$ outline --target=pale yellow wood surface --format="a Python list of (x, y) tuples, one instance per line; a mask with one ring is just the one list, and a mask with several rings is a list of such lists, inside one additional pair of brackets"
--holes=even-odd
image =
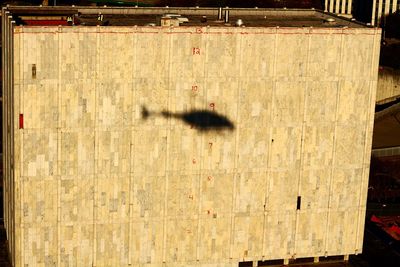
[[(81, 27), (16, 28), (15, 41), (15, 139), (17, 152), (15, 162), (18, 203), (11, 204), (22, 216), (15, 224), (17, 245), (15, 249), (22, 266), (141, 266), (145, 267), (174, 266), (237, 266), (238, 261), (247, 261), (361, 253), (362, 243), (377, 74), (379, 29), (235, 28)], [(179, 114), (198, 109), (214, 111), (227, 117), (236, 126), (233, 130), (203, 132), (191, 127), (178, 118), (161, 116), (163, 110)], [(24, 129), (18, 129), (18, 114), (24, 114)], [(145, 120), (142, 115), (143, 106), (151, 115)], [(297, 210), (297, 197), (301, 195), (301, 209)], [(36, 67), (36, 77), (32, 75), (33, 63)]]

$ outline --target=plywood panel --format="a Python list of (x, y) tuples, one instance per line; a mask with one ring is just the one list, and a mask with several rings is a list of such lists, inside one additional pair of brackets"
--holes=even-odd
[[(100, 33), (93, 37), (95, 43), (89, 43), (95, 46), (91, 47), (92, 50), (98, 49), (97, 54), (97, 58), (99, 71), (96, 75), (97, 79), (101, 81), (120, 80), (125, 83), (132, 80), (135, 75), (134, 71), (136, 66), (135, 66), (135, 52), (137, 51), (135, 45), (135, 37), (132, 32), (128, 32), (122, 28), (112, 30), (116, 33), (110, 33), (110, 31), (105, 28), (99, 28)], [(122, 52), (124, 56), (120, 56)], [(113, 92), (111, 89), (109, 92)], [(119, 104), (117, 107), (121, 107)]]
[[(169, 85), (167, 79), (162, 77), (156, 77), (152, 78), (147, 77), (143, 78), (138, 78), (134, 80), (134, 84), (133, 101), (134, 105), (133, 110), (134, 114), (133, 117), (134, 121), (133, 122), (134, 126), (141, 127), (148, 127), (161, 126), (166, 127), (170, 122), (160, 115), (162, 111), (168, 110), (169, 96)], [(143, 112), (144, 108), (148, 110), (150, 116), (144, 116)]]
[(199, 174), (182, 174), (178, 172), (173, 172), (168, 174), (168, 178), (167, 205), (167, 216), (193, 216), (198, 214), (199, 196)]
[(101, 266), (128, 266), (128, 260), (129, 252), (128, 254), (129, 230), (129, 223), (110, 223), (108, 224), (98, 224), (96, 227), (96, 265)]
[(205, 214), (209, 215), (218, 214), (216, 215), (230, 213), (232, 208), (232, 199), (234, 179), (234, 174), (224, 173), (205, 172), (201, 178), (202, 183), (201, 186), (201, 214)]
[(197, 229), (198, 225), (196, 220), (191, 219), (187, 218), (172, 218), (167, 221), (167, 234), (166, 257), (167, 261), (171, 263), (172, 265), (176, 262), (188, 262), (196, 260)]
[(298, 213), (298, 227), (296, 235), (296, 250), (295, 248), (296, 257), (306, 257), (309, 255), (316, 255), (314, 256), (324, 255), (325, 251), (325, 243), (327, 216), (327, 212), (306, 212), (302, 211)]
[(40, 179), (47, 176), (58, 175), (58, 167), (59, 163), (57, 159), (57, 150), (58, 136), (57, 132), (50, 130), (44, 130), (24, 130), (22, 138), (23, 149), (24, 153), (22, 155), (22, 166), (21, 175), (25, 177), (36, 177)]
[(297, 171), (291, 170), (285, 171), (270, 171), (268, 194), (267, 199), (266, 210), (275, 212), (280, 211), (288, 211), (296, 209), (297, 202), (299, 174)]
[[(96, 35), (86, 33), (90, 29), (74, 29), (70, 30), (62, 29), (66, 31), (61, 34), (58, 34), (60, 45), (60, 47), (56, 46), (59, 51), (60, 55), (59, 59), (61, 64), (61, 78), (65, 84), (76, 84), (77, 81), (82, 80), (92, 80), (96, 79), (96, 65), (98, 61), (96, 45), (97, 45)], [(85, 87), (79, 87), (83, 89)]]
[(171, 45), (170, 52), (173, 57), (170, 63), (172, 77), (182, 79), (187, 79), (187, 80), (204, 77), (205, 69), (205, 61), (208, 56), (207, 45), (207, 36), (200, 33), (207, 31), (205, 27), (199, 28), (186, 28), (174, 30), (174, 34), (172, 34), (170, 39)]
[(304, 91), (306, 87), (306, 82), (277, 82), (275, 90), (274, 107), (272, 111), (273, 120), (275, 124), (297, 124), (302, 121), (304, 112)]
[(368, 109), (365, 109), (365, 107), (369, 106), (370, 96), (370, 82), (366, 80), (362, 80), (358, 81), (344, 81), (340, 89), (340, 99), (338, 107), (338, 119), (341, 123), (348, 124), (361, 124), (365, 125), (368, 117)]
[(77, 222), (73, 224), (64, 224), (60, 226), (60, 252), (59, 250), (60, 258), (60, 266), (66, 267), (73, 266), (89, 266), (93, 264), (93, 255), (92, 253), (94, 244), (93, 243), (93, 239), (94, 235), (93, 228), (94, 230), (93, 224), (86, 224)]
[(203, 134), (202, 153), (202, 169), (206, 171), (211, 174), (229, 171), (235, 168), (235, 152), (236, 138), (235, 134), (231, 131), (221, 131), (216, 134), (212, 132)]
[(299, 127), (274, 127), (272, 130), (271, 143), (270, 147), (271, 153), (271, 157), (269, 165), (273, 168), (282, 169), (286, 169), (287, 168), (292, 169), (298, 167), (300, 163), (301, 151), (301, 135), (302, 129)]
[(236, 77), (239, 71), (240, 57), (240, 43), (239, 39), (240, 35), (234, 34), (228, 34), (230, 29), (219, 28), (211, 29), (211, 27), (208, 31), (212, 37), (207, 39), (207, 62), (206, 62), (208, 70), (207, 71), (208, 77), (213, 78), (217, 78)]
[(61, 177), (60, 197), (60, 217), (62, 222), (72, 224), (80, 222), (88, 222), (93, 221), (94, 195), (94, 182), (92, 176), (88, 176), (66, 177)]
[(199, 253), (199, 257), (200, 261), (204, 261), (215, 262), (221, 259), (226, 259), (230, 257), (229, 253), (229, 249), (230, 235), (229, 227), (231, 220), (230, 216), (223, 216), (219, 215), (215, 216), (216, 217), (211, 216), (207, 218), (202, 218), (200, 221), (200, 228)]
[[(341, 55), (342, 44), (341, 43), (342, 35), (338, 34), (329, 34), (329, 30), (324, 29), (323, 31), (327, 33), (327, 34), (311, 34), (310, 39), (310, 45), (308, 67), (308, 76), (310, 76), (314, 79), (323, 81), (330, 80), (338, 80), (340, 68), (341, 61), (337, 59), (339, 59)], [(327, 87), (321, 85), (318, 89), (322, 91)], [(309, 105), (310, 108), (314, 107), (314, 105)], [(335, 32), (336, 30), (330, 30)]]
[[(203, 77), (192, 77), (184, 78), (186, 77), (178, 78), (174, 78), (170, 80), (169, 103), (169, 108), (165, 107), (163, 111), (168, 111), (173, 114), (181, 116), (192, 111), (203, 110), (207, 108), (206, 97), (207, 89), (205, 85)], [(177, 119), (172, 119), (169, 123), (175, 127), (184, 128), (194, 128), (194, 125), (191, 126), (181, 120)]]
[(304, 130), (304, 134), (303, 141), (304, 139), (302, 161), (304, 168), (326, 168), (332, 165), (332, 158), (334, 138), (334, 126), (330, 124), (320, 124), (317, 126), (306, 126)]
[[(25, 84), (33, 84), (38, 82), (36, 81), (50, 80), (54, 81), (58, 79), (58, 66), (59, 62), (58, 49), (53, 49), (58, 47), (58, 36), (51, 32), (38, 35), (31, 34), (28, 38), (23, 38), (23, 42), (21, 43), (19, 47), (24, 48), (21, 52), (23, 61), (24, 63), (21, 75), (22, 81)], [(34, 63), (36, 66), (36, 75), (34, 78), (32, 75), (32, 66)], [(29, 49), (33, 47), (38, 49)]]
[(163, 258), (163, 220), (155, 219), (149, 220), (135, 220), (131, 223), (132, 231), (130, 232), (131, 238), (130, 248), (132, 256), (132, 261), (137, 265), (141, 264), (141, 266), (148, 264), (149, 266), (153, 266), (150, 264), (162, 264)]
[[(238, 111), (238, 97), (239, 81), (236, 77), (226, 78), (224, 75), (223, 77), (215, 78), (210, 77), (207, 79), (206, 86), (207, 91), (206, 96), (207, 101), (205, 109), (218, 113), (220, 115), (225, 116), (229, 120), (235, 125)], [(211, 77), (210, 71), (208, 73)]]
[(307, 83), (306, 97), (305, 114), (305, 118), (308, 123), (312, 124), (332, 122), (335, 120), (337, 100), (337, 96), (339, 89), (337, 81), (330, 82), (326, 82), (322, 81), (318, 82), (312, 81)]
[(133, 168), (131, 171), (138, 174), (142, 175), (146, 174), (146, 176), (160, 176), (165, 175), (166, 170), (166, 166), (167, 132), (165, 129), (149, 128), (144, 128), (142, 129), (136, 129), (132, 132), (134, 140), (133, 145), (131, 149), (132, 153), (132, 164)]
[(24, 222), (28, 224), (55, 224), (57, 221), (57, 215), (58, 211), (57, 209), (58, 181), (53, 179), (49, 180), (48, 179), (49, 178), (41, 180), (37, 179), (25, 180), (22, 183), (22, 187), (21, 189), (23, 193), (22, 208), (22, 217)]
[(59, 95), (58, 93), (56, 81), (49, 81), (43, 80), (39, 83), (21, 85), (22, 99), (24, 99), (24, 103), (17, 112), (24, 115), (23, 129), (56, 129), (58, 126), (59, 113), (58, 100)]
[(164, 216), (164, 212), (165, 194), (166, 194), (165, 190), (166, 176), (151, 176), (140, 174), (132, 174), (132, 181), (131, 185), (130, 192), (133, 196), (132, 201), (130, 208), (131, 216), (134, 218), (158, 218)]
[(132, 125), (133, 105), (133, 83), (131, 83), (121, 79), (115, 79), (111, 80), (107, 80), (106, 82), (96, 83), (96, 88), (94, 89), (96, 94), (96, 125), (102, 127), (119, 127), (130, 126)]
[(131, 156), (132, 131), (129, 129), (123, 129), (119, 128), (118, 130), (106, 131), (96, 131), (95, 135), (97, 140), (96, 145), (97, 149), (98, 149), (96, 161), (96, 172), (103, 174), (125, 174), (125, 178), (131, 171)]
[(236, 153), (237, 155), (237, 167), (243, 170), (255, 171), (256, 170), (262, 171), (267, 169), (267, 165), (268, 153), (270, 146), (271, 141), (270, 134), (270, 127), (264, 126), (266, 127), (248, 128), (239, 128), (235, 131), (238, 131), (238, 144)]
[(60, 167), (61, 171), (61, 175), (89, 175), (94, 173), (94, 140), (94, 134), (93, 130), (84, 130), (80, 131), (72, 130), (61, 131), (61, 163)]
[(235, 192), (235, 205), (234, 212), (249, 216), (255, 212), (263, 212), (265, 208), (267, 193), (267, 182), (266, 172), (243, 172), (235, 176), (236, 181)]
[(242, 260), (257, 259), (262, 257), (263, 228), (264, 220), (264, 213), (254, 214), (244, 216), (235, 216), (234, 234), (233, 241), (233, 258)]
[(185, 173), (191, 174), (198, 173), (201, 167), (201, 136), (198, 131), (194, 129), (190, 129), (190, 126), (187, 126), (183, 129), (179, 127), (171, 129), (169, 133), (169, 152), (167, 156), (169, 160), (167, 169), (171, 171), (179, 171)]
[[(277, 39), (276, 47), (277, 49), (276, 53), (277, 58), (276, 65), (276, 76), (286, 79), (294, 80), (298, 78), (306, 75), (306, 66), (308, 49), (308, 36), (304, 34), (300, 34), (302, 30), (298, 29), (294, 29), (288, 34), (279, 34), (278, 32)], [(285, 29), (284, 31), (290, 31)]]
[(55, 224), (39, 225), (41, 224), (26, 224), (23, 228), (23, 235), (22, 240), (23, 258), (22, 262), (27, 266), (57, 266), (58, 243), (57, 236), (57, 229)]
[(328, 209), (328, 205), (330, 192), (330, 186), (329, 182), (331, 178), (331, 168), (328, 167), (323, 169), (312, 169), (312, 168), (302, 171), (300, 183), (301, 193), (300, 191), (301, 201), (301, 210), (314, 211), (323, 211)]
[(91, 80), (69, 80), (61, 83), (60, 88), (61, 86), (61, 127), (68, 128), (93, 128), (95, 124), (95, 83)]
[(356, 168), (360, 167), (363, 162), (363, 157), (359, 156), (364, 154), (365, 138), (365, 127), (349, 126), (338, 126), (336, 133), (336, 145), (335, 149), (336, 157), (335, 164), (340, 167), (351, 166)]
[[(361, 34), (357, 35), (343, 35), (343, 45), (346, 49), (343, 49), (343, 74), (346, 78), (350, 80), (355, 79), (362, 77), (366, 78), (370, 78), (371, 72), (371, 64), (373, 64), (372, 58), (373, 54), (369, 51), (373, 51), (373, 38), (368, 37), (368, 35)], [(350, 49), (356, 47), (358, 49)]]
[(360, 199), (360, 191), (362, 176), (362, 169), (361, 168), (357, 169), (335, 169), (333, 175), (331, 194), (331, 200), (330, 207), (334, 209), (339, 209), (354, 208), (359, 207)]
[(247, 79), (249, 80), (242, 79), (239, 86), (240, 91), (238, 97), (238, 115), (237, 122), (243, 127), (247, 127), (252, 128), (257, 125), (260, 128), (268, 127), (272, 123), (270, 120), (271, 116), (272, 104), (272, 95), (273, 83), (271, 80), (263, 79)]
[(327, 251), (329, 255), (333, 255), (350, 254), (355, 252), (356, 246), (356, 238), (357, 222), (358, 209), (346, 209), (348, 210), (331, 211), (329, 215), (328, 229), (329, 229), (327, 240)]
[(269, 52), (275, 48), (275, 35), (269, 32), (275, 30), (266, 28), (261, 30), (266, 32), (265, 34), (249, 35), (245, 35), (241, 36), (241, 59), (240, 64), (241, 68), (240, 72), (242, 76), (249, 77), (269, 77), (273, 76), (274, 70), (273, 71), (274, 65), (274, 54)]
[(264, 239), (264, 254), (266, 258), (272, 259), (287, 258), (291, 258), (294, 252), (295, 225), (295, 211), (281, 211), (279, 212), (272, 212), (267, 214), (266, 218), (266, 222), (267, 228), (265, 228)]
[(137, 65), (135, 77), (143, 78), (158, 77), (167, 77), (169, 74), (169, 63), (171, 59), (170, 56), (170, 42), (169, 35), (163, 33), (166, 29), (162, 30), (153, 28), (142, 28), (138, 31), (134, 33), (136, 39), (135, 39), (134, 43), (136, 51), (137, 51), (135, 55), (136, 59), (136, 65)]
[(96, 210), (96, 221), (106, 223), (114, 223), (126, 221), (129, 219), (129, 174), (124, 176), (118, 176), (114, 174), (113, 175), (109, 175), (100, 176), (99, 174), (94, 182), (96, 186), (96, 194), (95, 198), (96, 204), (95, 208)]

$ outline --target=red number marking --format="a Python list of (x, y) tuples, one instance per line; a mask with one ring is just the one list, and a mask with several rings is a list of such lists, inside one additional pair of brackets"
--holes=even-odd
[(193, 48), (192, 51), (193, 55), (200, 55), (200, 48)]
[(198, 86), (197, 85), (193, 85), (192, 88), (193, 93), (194, 92), (198, 91)]
[(215, 108), (215, 104), (214, 103), (210, 103), (209, 105), (212, 110), (216, 109)]

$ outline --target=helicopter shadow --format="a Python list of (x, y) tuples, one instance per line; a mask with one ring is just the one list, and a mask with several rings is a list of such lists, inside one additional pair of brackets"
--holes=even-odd
[(194, 128), (201, 132), (216, 131), (233, 131), (235, 128), (234, 124), (225, 116), (218, 113), (214, 111), (204, 110), (198, 110), (194, 109), (187, 112), (175, 113), (167, 111), (157, 112), (152, 112), (148, 110), (144, 105), (142, 108), (142, 118), (145, 120), (152, 116), (160, 116), (168, 119), (170, 118), (180, 120), (188, 125), (192, 128)]

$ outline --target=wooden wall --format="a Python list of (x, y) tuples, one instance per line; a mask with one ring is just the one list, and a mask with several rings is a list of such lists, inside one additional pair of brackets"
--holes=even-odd
[[(377, 75), (380, 29), (247, 28), (73, 27), (16, 27), (14, 34), (14, 91), (15, 191), (19, 198), (14, 202), (16, 231), (15, 266), (162, 266), (163, 261), (168, 266), (237, 266), (238, 261), (292, 258), (361, 253), (362, 245)], [(181, 114), (194, 110), (209, 110), (225, 116), (234, 124), (234, 130), (202, 131), (175, 117), (164, 118), (159, 112), (166, 111)], [(144, 120), (142, 112), (144, 106), (151, 115)], [(23, 114), (23, 129), (17, 122)], [(299, 195), (302, 205), (297, 209)]]

